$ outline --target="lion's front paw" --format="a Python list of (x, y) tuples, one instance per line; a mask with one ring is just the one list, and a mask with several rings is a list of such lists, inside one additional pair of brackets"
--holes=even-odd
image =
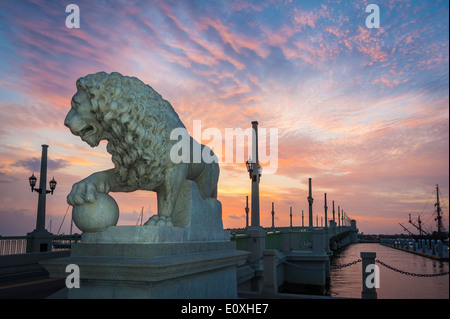
[(153, 215), (153, 216), (149, 218), (149, 220), (143, 225), (150, 226), (173, 226), (172, 220), (171, 217), (160, 216), (158, 215)]

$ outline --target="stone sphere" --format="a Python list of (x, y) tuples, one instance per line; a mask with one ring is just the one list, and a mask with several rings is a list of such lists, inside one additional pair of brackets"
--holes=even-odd
[(96, 201), (92, 203), (85, 203), (81, 205), (74, 206), (72, 213), (73, 221), (80, 230), (84, 232), (100, 232), (105, 230), (110, 226), (116, 226), (119, 216), (119, 211), (117, 203), (109, 194), (99, 193), (96, 196)]

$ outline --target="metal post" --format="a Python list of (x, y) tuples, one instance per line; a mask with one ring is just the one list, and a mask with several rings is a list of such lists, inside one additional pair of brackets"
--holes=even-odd
[(332, 204), (333, 202), (333, 209), (332, 211), (333, 215), (333, 221), (335, 221), (335, 203), (333, 199)]
[(302, 227), (304, 227), (304, 212), (302, 208)]
[(271, 213), (272, 217), (272, 228), (275, 228), (274, 221), (274, 214), (275, 216), (274, 207), (274, 202), (272, 202), (272, 209)]
[(290, 225), (291, 229), (293, 225), (292, 222), (292, 207), (290, 207)]
[(248, 216), (249, 212), (248, 200), (248, 196), (246, 196), (246, 205), (245, 209), (246, 215), (246, 228), (250, 227), (249, 226), (249, 220)]
[(313, 228), (313, 215), (312, 206), (313, 202), (312, 193), (311, 178), (309, 178), (309, 196), (307, 198), (309, 205), (309, 228)]
[(40, 182), (39, 184), (40, 190), (38, 198), (37, 219), (36, 222), (36, 230), (45, 230), (45, 221), (46, 199), (46, 186), (47, 180), (46, 182), (47, 176), (47, 153), (48, 145), (43, 144), (42, 147), (41, 165), (40, 170), (40, 177), (39, 175)]
[(327, 203), (327, 195), (328, 194), (324, 193), (324, 202), (325, 218), (324, 216), (325, 220), (325, 228), (329, 227), (328, 226), (327, 219), (327, 208), (328, 210)]
[[(377, 299), (377, 295), (376, 288), (379, 284), (379, 278), (378, 267), (375, 263), (376, 253), (374, 252), (361, 252), (360, 254), (362, 261), (362, 285), (363, 287), (361, 295), (363, 299)], [(373, 281), (371, 280), (373, 277)]]
[(259, 183), (260, 179), (259, 172), (258, 144), (258, 121), (252, 121), (252, 153), (253, 151), (252, 157), (254, 161), (253, 165), (252, 180), (252, 190), (251, 213), (251, 226), (256, 227), (260, 226), (260, 216), (259, 193)]
[(443, 232), (442, 221), (441, 210), (439, 196), (439, 187), (437, 183), (436, 188), (436, 202), (435, 204), (437, 216), (435, 219), (437, 222), (438, 232), (438, 236), (441, 237)]
[(340, 228), (340, 206), (338, 206), (338, 225)]

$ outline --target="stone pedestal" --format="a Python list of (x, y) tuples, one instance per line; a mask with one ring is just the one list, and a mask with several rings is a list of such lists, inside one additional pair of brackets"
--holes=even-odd
[(52, 250), (52, 248), (53, 234), (44, 229), (45, 230), (35, 230), (29, 233), (27, 233), (27, 244), (26, 251), (27, 253), (38, 252), (47, 252)]
[(184, 298), (237, 298), (236, 265), (244, 263), (249, 253), (235, 250), (235, 243), (228, 240), (212, 241), (189, 241), (187, 237), (187, 229), (175, 227), (143, 226), (118, 226), (111, 227), (102, 233), (83, 234), (82, 243), (75, 244), (72, 248), (70, 257), (47, 261), (43, 264), (49, 272), (51, 277), (66, 277), (70, 274), (65, 272), (66, 266), (70, 264), (76, 264), (80, 270), (80, 288), (74, 288), (68, 289), (68, 298), (72, 299), (83, 298), (118, 298), (122, 299), (131, 298), (135, 299), (140, 298), (158, 299), (163, 298), (179, 299)]
[(285, 283), (292, 285), (309, 286), (310, 288), (322, 293), (325, 291), (327, 280), (327, 267), (329, 267), (329, 256), (325, 252), (317, 253), (310, 251), (292, 251), (287, 257), (288, 264), (285, 265)]
[[(367, 283), (369, 274), (371, 274), (371, 272), (367, 270), (369, 265), (375, 265), (376, 252), (361, 252), (360, 254), (362, 261), (362, 286), (363, 286), (361, 294), (361, 298), (364, 299), (377, 299), (377, 294), (375, 284), (371, 287), (368, 287)], [(377, 279), (376, 277), (379, 274), (375, 274), (375, 278), (373, 279), (376, 283)]]
[(251, 286), (251, 290), (259, 292), (263, 290), (263, 263), (262, 258), (265, 247), (266, 233), (261, 226), (252, 226), (247, 229), (245, 233), (249, 236), (248, 241), (248, 250), (250, 254), (249, 258), (249, 262), (251, 266), (255, 271), (255, 276), (252, 281)]

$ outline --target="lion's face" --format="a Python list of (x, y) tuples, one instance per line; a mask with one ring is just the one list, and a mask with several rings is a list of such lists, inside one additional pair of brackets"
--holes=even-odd
[(88, 94), (84, 91), (78, 91), (73, 97), (71, 103), (72, 107), (65, 119), (64, 125), (67, 126), (74, 135), (78, 136), (92, 147), (98, 146), (101, 140), (106, 139), (107, 137), (101, 124), (96, 119), (92, 109), (92, 106), (89, 100)]

